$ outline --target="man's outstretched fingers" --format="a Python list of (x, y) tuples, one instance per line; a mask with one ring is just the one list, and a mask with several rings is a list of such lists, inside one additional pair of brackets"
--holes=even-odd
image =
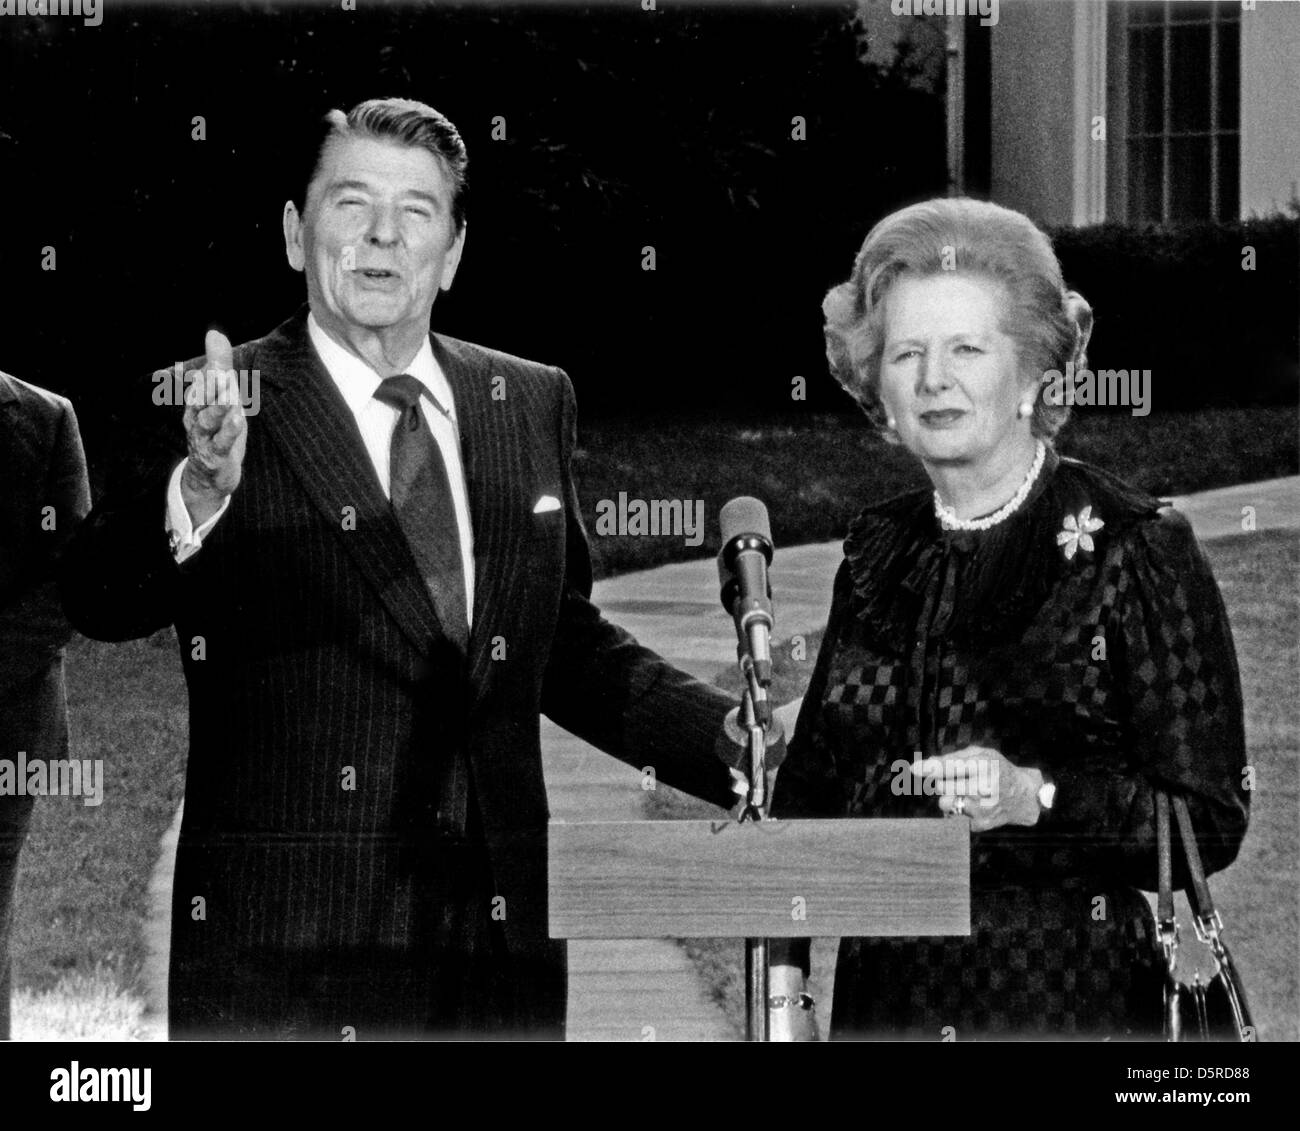
[(237, 408), (230, 408), (225, 411), (225, 415), (212, 437), (212, 446), (214, 453), (224, 457), (229, 454), (244, 428), (244, 414)]
[(216, 370), (223, 373), (234, 368), (233, 359), (233, 350), (228, 338), (220, 330), (210, 329), (205, 336), (205, 370), (209, 371)]

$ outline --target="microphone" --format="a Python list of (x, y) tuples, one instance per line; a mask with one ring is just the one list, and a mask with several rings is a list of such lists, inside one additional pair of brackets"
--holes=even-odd
[(772, 665), (770, 645), (773, 620), (770, 583), (767, 568), (772, 558), (773, 548), (767, 509), (759, 499), (739, 496), (725, 504), (720, 511), (722, 546), (718, 559), (721, 603), (735, 621), (741, 648), (746, 651), (753, 666), (754, 675), (760, 687), (766, 689), (772, 681)]

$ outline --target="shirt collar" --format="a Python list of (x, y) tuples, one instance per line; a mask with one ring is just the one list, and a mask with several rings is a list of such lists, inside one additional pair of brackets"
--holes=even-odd
[[(328, 335), (315, 318), (314, 313), (309, 312), (307, 322), (308, 335), (312, 344), (328, 372), (354, 415), (359, 415), (374, 402), (374, 395), (381, 382), (380, 376), (365, 362), (348, 351)], [(418, 379), (448, 411), (454, 420), (456, 413), (450, 385), (438, 364), (432, 350), (430, 339), (426, 335), (419, 350), (406, 369), (406, 373)]]

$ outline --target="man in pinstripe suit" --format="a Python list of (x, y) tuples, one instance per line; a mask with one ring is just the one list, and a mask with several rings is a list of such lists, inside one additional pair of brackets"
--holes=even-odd
[[(603, 619), (589, 600), (592, 573), (570, 468), (576, 430), (572, 389), (563, 372), (429, 332), (434, 297), (452, 283), (464, 244), (464, 146), (451, 123), (424, 104), (382, 99), (327, 116), (305, 191), (284, 208), (289, 263), (306, 274), (309, 305), (265, 337), (235, 348), (212, 332), (180, 428), (171, 413), (135, 445), (128, 470), (91, 514), (65, 561), (64, 600), (73, 624), (96, 639), (127, 640), (175, 624), (190, 693), (190, 745), (185, 810), (174, 883), (170, 1004), (172, 1036), (357, 1038), (479, 1033), (554, 1036), (563, 1033), (565, 951), (547, 936), (544, 790), (539, 745), (539, 712), (634, 766), (653, 765), (661, 779), (726, 807), (733, 801), (732, 776), (720, 760), (730, 699), (680, 673)], [(233, 370), (260, 379), (260, 412), (245, 416)]]

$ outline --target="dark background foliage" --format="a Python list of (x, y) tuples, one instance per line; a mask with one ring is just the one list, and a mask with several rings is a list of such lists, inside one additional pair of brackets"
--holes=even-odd
[[(1293, 215), (1256, 220), (1166, 228), (1109, 224), (1053, 232), (1054, 244), (1068, 283), (1094, 305), (1096, 320), (1089, 350), (1089, 368), (1151, 369), (1152, 400), (1158, 411), (1198, 409), (1209, 406), (1295, 405), (1300, 384), (1297, 367), (1300, 305), (1300, 219)], [(1254, 249), (1253, 270), (1243, 270), (1246, 248)]]
[[(866, 229), (890, 209), (946, 189), (941, 30), (924, 26), (897, 49), (884, 48), (852, 2), (659, 3), (654, 13), (629, 0), (584, 5), (361, 2), (353, 13), (329, 3), (108, 3), (99, 28), (69, 18), (6, 20), (0, 31), (0, 209), (7, 223), (0, 268), (5, 290), (1, 367), (75, 397), (94, 465), (148, 371), (200, 353), (204, 330), (216, 324), (238, 342), (265, 333), (303, 301), (303, 282), (284, 262), (279, 215), (300, 170), (297, 140), (321, 111), (379, 94), (406, 94), (435, 104), (457, 123), (470, 147), (470, 241), (457, 286), (436, 305), (434, 328), (567, 368), (577, 387), (584, 419), (854, 410), (825, 372), (819, 303), (827, 287), (845, 278)], [(1139, 233), (1115, 226), (1058, 233), (1066, 274), (1099, 312), (1092, 356), (1095, 366), (1152, 368), (1156, 409), (1295, 400), (1297, 223), (1294, 217), (1215, 229)], [(1260, 244), (1258, 272), (1240, 271), (1242, 243)], [(807, 401), (791, 402), (791, 378), (807, 377)], [(44, 247), (56, 248), (57, 271), (40, 269)], [(656, 248), (657, 270), (641, 270), (644, 246)], [(791, 139), (794, 116), (806, 119), (807, 141)], [(192, 139), (194, 116), (205, 118), (206, 140)], [(506, 139), (492, 140), (494, 118), (504, 118)]]
[[(827, 286), (845, 276), (867, 226), (893, 205), (944, 188), (943, 102), (864, 60), (853, 4), (662, 5), (648, 13), (634, 0), (587, 5), (381, 4), (363, 0), (355, 13), (338, 5), (189, 3), (107, 8), (102, 26), (88, 29), (75, 20), (7, 21), (0, 58), (5, 146), (6, 370), (80, 395), (201, 352), (204, 329), (216, 323), (236, 341), (263, 334), (302, 302), (303, 284), (285, 264), (279, 218), (295, 170), (293, 135), (323, 110), (377, 95), (410, 95), (435, 105), (457, 123), (470, 150), (470, 238), (458, 284), (435, 307), (435, 328), (567, 368), (587, 413), (681, 406), (721, 408), (737, 395), (789, 406), (791, 376), (809, 375), (812, 403), (840, 404), (822, 363), (819, 302)], [(57, 272), (39, 269), (45, 245), (57, 248)], [(642, 271), (642, 247), (656, 247), (657, 271)], [(790, 138), (795, 114), (807, 119), (807, 141)], [(206, 118), (206, 142), (190, 138), (196, 114)], [(491, 140), (495, 116), (505, 118), (506, 141)]]

